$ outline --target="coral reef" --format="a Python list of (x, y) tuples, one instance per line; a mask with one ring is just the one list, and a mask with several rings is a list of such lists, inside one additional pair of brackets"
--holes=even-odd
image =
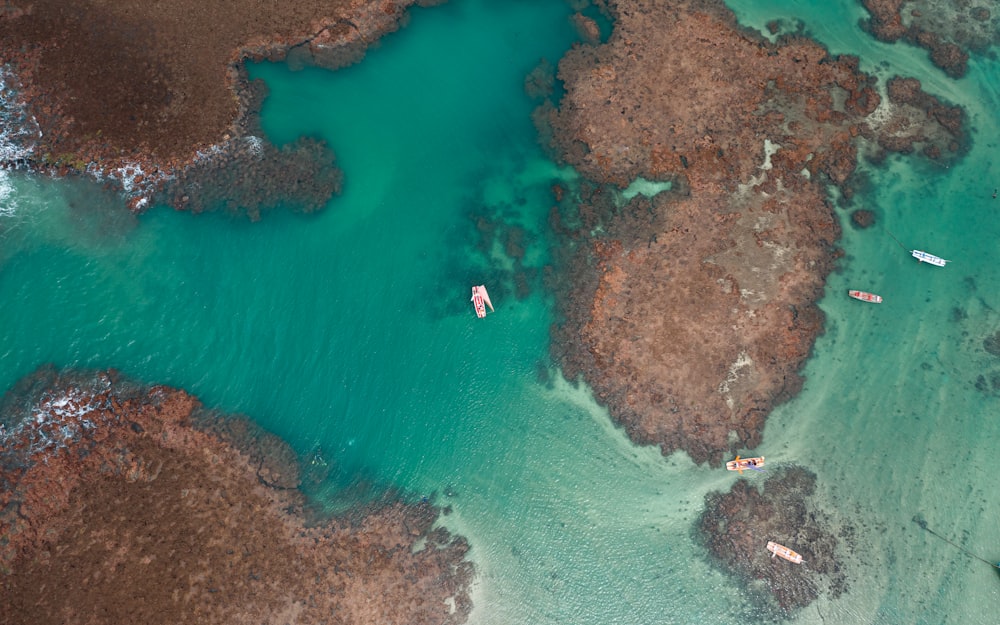
[[(720, 0), (687, 0), (666, 4), (649, 0), (620, 0), (606, 5), (614, 18), (614, 30), (604, 45), (579, 45), (564, 56), (557, 70), (566, 92), (559, 104), (542, 104), (534, 116), (557, 158), (576, 167), (586, 179), (577, 190), (561, 189), (549, 222), (563, 240), (549, 285), (557, 292), (562, 320), (553, 330), (553, 354), (570, 380), (582, 377), (636, 442), (658, 444), (665, 454), (681, 448), (698, 462), (720, 463), (724, 454), (756, 446), (770, 407), (796, 394), (802, 383), (798, 372), (824, 322), (816, 302), (840, 252), (834, 247), (841, 232), (825, 191), (830, 183), (848, 187), (861, 146), (874, 157), (892, 151), (915, 151), (947, 161), (962, 154), (961, 111), (944, 106), (920, 90), (916, 81), (893, 81), (887, 99), (880, 96), (874, 79), (859, 72), (856, 57), (832, 57), (818, 44), (792, 33), (772, 43), (759, 33), (742, 28)], [(669, 188), (650, 197), (629, 191), (629, 185), (644, 178)]]
[(469, 586), (473, 574), (465, 541), (434, 525), (440, 512), (428, 503), (407, 504), (394, 496), (334, 518), (317, 518), (298, 489), (300, 471), (296, 455), (280, 440), (241, 418), (220, 418), (202, 409), (196, 399), (180, 390), (134, 385), (114, 372), (62, 372), (44, 367), (9, 391), (0, 406), (0, 599), (2, 623), (104, 622), (157, 624), (246, 622), (452, 624), (464, 622), (470, 610)]

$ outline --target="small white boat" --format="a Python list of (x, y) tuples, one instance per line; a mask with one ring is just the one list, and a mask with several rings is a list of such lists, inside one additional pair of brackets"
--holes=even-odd
[(910, 254), (921, 262), (926, 262), (935, 266), (944, 267), (948, 261), (942, 258), (926, 252), (918, 250), (912, 250)]
[(796, 552), (784, 546), (769, 540), (767, 544), (767, 550), (772, 553), (772, 558), (779, 556), (795, 564), (801, 564), (803, 560), (802, 556)]
[(472, 286), (472, 301), (478, 318), (484, 318), (486, 315), (486, 306), (489, 306), (491, 312), (495, 312), (486, 289), (484, 285)]
[(849, 290), (848, 293), (850, 297), (866, 302), (879, 304), (882, 303), (882, 297), (876, 294), (857, 290)]

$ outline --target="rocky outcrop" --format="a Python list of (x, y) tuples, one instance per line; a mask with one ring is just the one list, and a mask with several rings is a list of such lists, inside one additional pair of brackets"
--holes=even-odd
[(202, 409), (195, 398), (177, 389), (134, 385), (113, 372), (58, 373), (48, 367), (27, 378), (5, 396), (0, 411), (0, 601), (3, 623), (105, 622), (158, 624), (243, 622), (456, 624), (464, 622), (471, 608), (469, 590), (472, 574), (465, 541), (434, 525), (440, 512), (428, 503), (407, 504), (392, 496), (333, 519), (312, 516), (298, 488), (300, 471), (296, 456), (286, 444), (242, 418), (218, 418)]

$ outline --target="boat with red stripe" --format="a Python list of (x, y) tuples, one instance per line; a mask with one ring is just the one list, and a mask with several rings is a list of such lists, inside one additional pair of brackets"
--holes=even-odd
[(849, 290), (848, 293), (850, 297), (866, 302), (878, 304), (882, 303), (882, 297), (876, 294), (858, 290)]

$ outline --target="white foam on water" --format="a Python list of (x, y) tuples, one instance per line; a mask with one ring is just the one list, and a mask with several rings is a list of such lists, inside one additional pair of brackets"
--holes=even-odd
[(133, 162), (126, 162), (118, 167), (107, 169), (96, 163), (92, 162), (86, 166), (86, 173), (97, 182), (112, 180), (120, 185), (122, 192), (127, 200), (136, 200), (133, 208), (142, 208), (148, 205), (153, 191), (162, 183), (175, 177), (161, 170), (151, 173), (144, 170), (141, 164)]
[(10, 175), (6, 170), (0, 169), (0, 217), (5, 216), (10, 216), (16, 214), (17, 204), (13, 186), (10, 180)]
[(139, 164), (129, 164), (112, 171), (112, 176), (116, 179), (120, 181), (123, 189), (126, 193), (132, 193), (137, 187), (139, 178), (145, 179), (146, 173)]
[(258, 156), (262, 155), (263, 151), (263, 139), (259, 137), (251, 135), (243, 138), (242, 141), (248, 145), (253, 153)]
[(8, 65), (0, 65), (0, 162), (13, 162), (33, 156), (36, 141), (42, 136), (37, 122), (23, 103), (18, 100), (16, 86), (18, 80)]
[(10, 429), (0, 427), (0, 443), (6, 444), (9, 438), (27, 438), (31, 457), (44, 452), (49, 453), (66, 447), (71, 443), (80, 439), (85, 432), (96, 429), (99, 425), (90, 417), (94, 411), (110, 408), (110, 400), (101, 397), (93, 389), (85, 391), (78, 387), (73, 386), (44, 396), (37, 404), (30, 409), (28, 418), (23, 419)]
[[(16, 162), (35, 158), (37, 142), (43, 135), (36, 119), (25, 104), (18, 97), (17, 85), (19, 81), (9, 66), (0, 65), (0, 162), (16, 166)], [(172, 177), (163, 172), (147, 173), (139, 163), (125, 163), (118, 167), (107, 169), (92, 161), (85, 167), (85, 173), (98, 182), (112, 179), (118, 182), (127, 198), (140, 198), (140, 205), (146, 205), (151, 188)], [(13, 214), (15, 207), (11, 202), (12, 188), (5, 174), (0, 177), (0, 215)], [(259, 152), (259, 138), (254, 137), (258, 144), (254, 149)]]

